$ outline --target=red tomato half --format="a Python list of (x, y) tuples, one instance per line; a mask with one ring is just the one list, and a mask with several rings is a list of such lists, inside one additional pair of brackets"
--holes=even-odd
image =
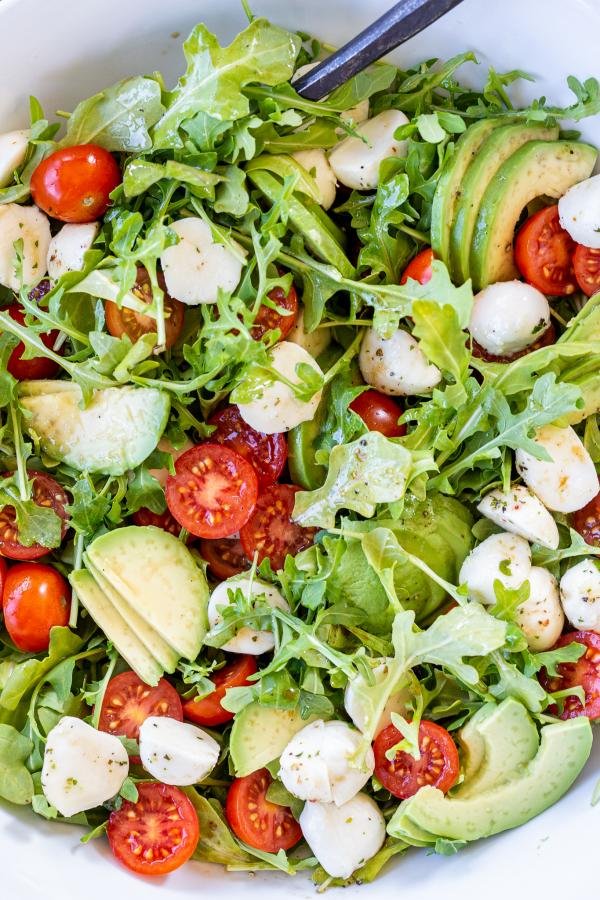
[(554, 205), (543, 209), (528, 218), (517, 234), (515, 241), (515, 262), (521, 274), (527, 282), (546, 294), (557, 296), (569, 295), (578, 290), (572, 260), (575, 244), (571, 237), (562, 227), (559, 220), (558, 206)]
[(296, 291), (292, 283), (287, 296), (281, 287), (274, 288), (268, 295), (269, 299), (273, 301), (277, 306), (288, 311), (289, 315), (283, 315), (275, 309), (263, 304), (259, 310), (251, 330), (252, 337), (256, 340), (261, 340), (267, 331), (279, 329), (281, 333), (280, 340), (284, 340), (291, 331), (296, 323), (298, 315), (298, 299)]
[(578, 285), (587, 296), (591, 296), (600, 290), (600, 249), (589, 248), (582, 245), (577, 245), (573, 257), (573, 262), (574, 270)]
[(420, 760), (416, 760), (411, 754), (401, 751), (391, 760), (386, 759), (386, 752), (402, 740), (402, 734), (392, 725), (387, 726), (376, 738), (373, 746), (375, 757), (375, 775), (382, 785), (396, 797), (403, 799), (413, 796), (423, 785), (431, 785), (446, 793), (457, 781), (460, 769), (458, 752), (455, 743), (446, 729), (433, 722), (422, 720), (419, 729)]
[(301, 828), (288, 807), (272, 803), (266, 799), (266, 793), (273, 780), (267, 769), (261, 769), (243, 778), (236, 778), (229, 789), (226, 802), (225, 813), (230, 826), (239, 839), (254, 848), (270, 853), (277, 853), (280, 849), (287, 850), (294, 846), (302, 837)]
[(417, 281), (422, 284), (428, 283), (432, 277), (432, 263), (434, 259), (434, 255), (431, 248), (425, 248), (416, 255), (407, 266), (402, 275), (400, 282), (401, 285), (405, 284), (409, 278)]
[(283, 433), (264, 434), (255, 430), (244, 421), (237, 406), (230, 405), (214, 413), (208, 420), (208, 424), (216, 426), (216, 430), (210, 435), (209, 442), (223, 444), (229, 447), (249, 462), (256, 471), (259, 489), (267, 487), (275, 482), (283, 470), (287, 457), (287, 444)]
[(178, 522), (192, 534), (204, 538), (222, 538), (234, 534), (247, 522), (255, 506), (258, 493), (258, 481), (254, 468), (241, 456), (228, 447), (215, 443), (205, 443), (195, 446), (181, 455), (175, 462), (176, 475), (167, 477), (165, 494), (169, 510)]
[(91, 222), (103, 216), (109, 206), (109, 195), (121, 182), (121, 172), (113, 156), (106, 150), (94, 144), (83, 144), (57, 150), (40, 163), (33, 173), (31, 180), (31, 192), (34, 203), (50, 216), (64, 222), (75, 223)]
[(2, 601), (5, 626), (15, 646), (24, 652), (39, 653), (48, 649), (51, 628), (57, 626), (67, 626), (69, 621), (71, 592), (66, 579), (50, 565), (28, 562), (14, 565), (6, 573), (2, 595)]
[(547, 692), (554, 692), (580, 686), (584, 689), (586, 701), (584, 707), (576, 696), (567, 697), (564, 701), (564, 708), (560, 717), (566, 720), (583, 714), (592, 719), (600, 719), (600, 634), (594, 631), (576, 631), (561, 635), (555, 647), (562, 647), (574, 642), (582, 644), (586, 647), (586, 653), (575, 662), (561, 663), (557, 666), (558, 677), (549, 677), (544, 670), (540, 675), (540, 679)]
[(571, 515), (571, 525), (584, 539), (589, 544), (593, 546), (600, 546), (600, 492), (585, 506)]
[(201, 699), (190, 699), (183, 704), (183, 712), (185, 718), (198, 725), (210, 727), (223, 724), (233, 719), (234, 714), (224, 709), (221, 704), (226, 692), (230, 688), (245, 686), (250, 683), (247, 679), (257, 671), (256, 658), (249, 655), (241, 655), (231, 663), (216, 672), (210, 677), (215, 686), (215, 691)]
[[(6, 506), (0, 510), (0, 554), (11, 559), (24, 560), (36, 559), (49, 553), (50, 549), (38, 544), (26, 546), (18, 541), (18, 530), (14, 507)], [(32, 482), (32, 499), (38, 506), (50, 508), (63, 520), (62, 535), (63, 539), (68, 529), (68, 515), (66, 507), (69, 501), (66, 493), (60, 484), (46, 474), (34, 472), (28, 472)], [(9, 477), (11, 473), (4, 473), (1, 477)]]
[(189, 860), (196, 848), (200, 835), (198, 818), (192, 802), (178, 787), (155, 783), (137, 783), (139, 797), (136, 803), (124, 801), (120, 809), (111, 813), (107, 828), (107, 835), (113, 855), (127, 868), (140, 875), (160, 876), (172, 872)]
[[(146, 334), (157, 332), (156, 319), (123, 306), (119, 307), (114, 301), (106, 301), (105, 306), (106, 327), (112, 336), (119, 338), (126, 334), (133, 343)], [(158, 270), (157, 275), (158, 283), (164, 293), (163, 299), (165, 316), (165, 348), (169, 349), (176, 343), (184, 326), (185, 308), (184, 304), (168, 295), (163, 273)], [(131, 292), (149, 306), (153, 299), (151, 282), (146, 268), (142, 266), (137, 266), (137, 278)]]
[(133, 523), (138, 526), (152, 526), (160, 528), (177, 537), (179, 537), (182, 529), (180, 524), (176, 521), (168, 510), (161, 514), (155, 513), (144, 507), (135, 512), (132, 516)]
[[(60, 368), (57, 363), (45, 357), (35, 357), (31, 359), (22, 359), (25, 348), (24, 342), (19, 342), (12, 351), (8, 359), (7, 368), (10, 374), (19, 381), (51, 378), (55, 376)], [(25, 314), (22, 308), (17, 304), (12, 304), (6, 310), (17, 323), (23, 325), (25, 320)], [(52, 349), (59, 335), (58, 330), (53, 330), (40, 335), (41, 342), (48, 348)]]
[(294, 555), (312, 544), (318, 528), (305, 528), (291, 520), (294, 505), (295, 493), (302, 489), (295, 485), (275, 484), (263, 492), (258, 499), (253, 513), (246, 524), (240, 530), (240, 540), (248, 559), (252, 561), (256, 551), (259, 563), (268, 558), (274, 571), (282, 569), (287, 555)]
[(154, 688), (146, 684), (132, 671), (126, 671), (112, 678), (109, 682), (104, 695), (98, 726), (99, 730), (137, 740), (139, 736), (139, 730), (144, 721), (151, 716), (167, 716), (182, 722), (183, 718), (182, 703), (176, 690), (163, 677)]
[(398, 424), (398, 420), (403, 413), (402, 409), (394, 399), (373, 389), (368, 389), (361, 394), (350, 404), (350, 408), (363, 420), (369, 431), (377, 431), (389, 438), (399, 437), (406, 434), (406, 426)]
[(216, 540), (203, 539), (200, 543), (199, 548), (202, 558), (207, 562), (210, 573), (219, 580), (224, 580), (249, 569), (249, 563), (242, 546), (241, 541), (237, 538), (224, 538)]

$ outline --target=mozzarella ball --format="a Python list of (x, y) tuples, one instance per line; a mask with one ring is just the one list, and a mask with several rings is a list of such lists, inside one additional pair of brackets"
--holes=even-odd
[(188, 305), (194, 305), (216, 302), (219, 289), (231, 293), (237, 286), (240, 280), (246, 251), (238, 245), (236, 254), (229, 247), (214, 240), (209, 225), (198, 217), (188, 217), (175, 222), (168, 226), (179, 236), (179, 243), (166, 248), (161, 255), (160, 260), (168, 293), (173, 297)]
[(0, 188), (4, 187), (12, 183), (15, 171), (19, 169), (25, 160), (27, 153), (30, 135), (30, 130), (16, 130), (11, 132), (0, 134)]
[(528, 579), (531, 569), (531, 553), (529, 545), (522, 537), (505, 532), (501, 532), (490, 536), (471, 551), (464, 561), (459, 574), (459, 583), (467, 585), (469, 597), (484, 604), (493, 605), (497, 602), (494, 587), (494, 581), (499, 580), (506, 588), (515, 589)]
[[(322, 396), (322, 390), (317, 391), (308, 401), (300, 399), (288, 385), (280, 381), (273, 381), (265, 384), (261, 396), (247, 403), (238, 403), (240, 416), (255, 430), (268, 434), (286, 432), (303, 422), (313, 419)], [(322, 371), (312, 356), (299, 344), (288, 341), (280, 341), (269, 351), (270, 361), (273, 368), (289, 381), (296, 384), (301, 383), (295, 368), (300, 364), (308, 365), (321, 375)]]
[(515, 459), (516, 467), (524, 482), (540, 499), (547, 508), (554, 511), (566, 513), (575, 512), (583, 507), (596, 496), (600, 488), (598, 477), (594, 464), (588, 452), (574, 430), (570, 427), (561, 428), (551, 425), (547, 425), (537, 431), (534, 439), (537, 444), (545, 449), (552, 459), (547, 461), (537, 459), (526, 451), (521, 449), (516, 450)]
[(78, 718), (65, 715), (48, 734), (41, 777), (42, 788), (47, 800), (61, 815), (68, 817), (100, 805), (118, 794), (129, 772), (129, 757), (121, 741), (115, 736), (96, 729)]
[[(359, 124), (365, 121), (369, 115), (369, 102), (368, 98), (361, 101), (355, 106), (340, 113), (340, 118), (345, 121), (350, 121), (354, 124)], [(301, 77), (309, 72), (317, 66), (320, 62), (316, 61), (301, 66), (296, 70), (290, 82), (293, 84)], [(343, 133), (343, 129), (339, 129), (340, 133)], [(323, 98), (324, 102), (329, 95)]]
[(565, 615), (573, 627), (578, 630), (592, 630), (600, 633), (600, 572), (594, 559), (590, 558), (580, 562), (568, 570), (562, 577), (560, 583), (560, 590), (562, 605)]
[[(157, 450), (168, 453), (172, 456), (174, 463), (184, 453), (194, 445), (188, 438), (178, 451), (167, 438), (162, 437), (157, 446)], [(168, 477), (171, 473), (168, 468), (164, 467), (158, 469), (150, 469), (149, 472), (161, 485), (164, 489)]]
[(560, 602), (558, 584), (553, 575), (543, 568), (534, 566), (530, 571), (528, 578), (530, 586), (530, 594), (528, 599), (516, 609), (516, 622), (525, 634), (529, 648), (535, 652), (541, 652), (552, 648), (562, 632), (564, 624), (564, 617)]
[(405, 114), (399, 110), (389, 109), (359, 125), (357, 129), (358, 137), (347, 137), (334, 147), (329, 156), (330, 164), (339, 182), (350, 188), (358, 190), (369, 190), (377, 188), (379, 181), (379, 168), (382, 161), (391, 156), (406, 156), (407, 144), (405, 140), (395, 140), (394, 132), (409, 121)]
[(139, 746), (142, 765), (156, 780), (170, 785), (187, 786), (200, 783), (208, 776), (216, 764), (220, 754), (219, 744), (207, 733), (194, 725), (179, 721), (168, 716), (151, 716), (142, 723), (139, 732)]
[(34, 284), (41, 280), (47, 271), (47, 255), (51, 237), (49, 221), (45, 214), (35, 206), (22, 206), (18, 204), (11, 203), (0, 206), (0, 284), (16, 292), (21, 288), (14, 245), (19, 240), (23, 241), (22, 260), (23, 283), (27, 286)]
[(324, 870), (332, 877), (347, 879), (355, 870), (363, 865), (379, 851), (384, 842), (386, 834), (385, 820), (375, 801), (364, 793), (359, 793), (341, 806), (330, 803), (310, 802), (305, 804), (299, 820), (303, 835), (312, 852)]
[(429, 362), (416, 341), (409, 333), (401, 329), (396, 330), (389, 339), (382, 338), (373, 328), (366, 328), (359, 355), (359, 366), (365, 382), (383, 393), (393, 396), (409, 396), (428, 393), (441, 381), (441, 372), (437, 367)]
[(374, 757), (372, 749), (368, 749), (362, 767), (356, 759), (363, 739), (360, 733), (344, 722), (318, 720), (306, 726), (293, 737), (281, 754), (279, 777), (288, 791), (300, 799), (334, 804), (339, 807), (355, 796), (370, 778), (374, 770)]
[(335, 203), (336, 194), (336, 178), (330, 165), (324, 150), (320, 149), (312, 149), (295, 152), (291, 156), (313, 176), (320, 194), (320, 204), (326, 211)]
[(67, 272), (72, 271), (79, 271), (83, 268), (84, 260), (84, 254), (91, 248), (100, 228), (100, 222), (93, 222), (84, 224), (65, 224), (50, 242), (47, 259), (47, 269), (50, 277), (54, 282)]
[(559, 544), (559, 535), (556, 523), (551, 515), (536, 495), (525, 486), (513, 485), (507, 492), (497, 489), (490, 492), (482, 499), (477, 508), (485, 517), (507, 531), (520, 536), (533, 543), (537, 543), (549, 549), (556, 549)]
[(304, 319), (304, 305), (300, 304), (297, 318), (294, 326), (287, 337), (288, 342), (294, 343), (301, 347), (315, 359), (328, 347), (331, 341), (331, 328), (318, 328), (310, 333), (305, 330)]
[(577, 243), (596, 249), (600, 249), (600, 175), (595, 175), (571, 187), (559, 201), (558, 205), (560, 224)]
[[(283, 596), (275, 587), (256, 578), (251, 578), (246, 575), (239, 575), (222, 582), (214, 589), (210, 597), (208, 607), (208, 618), (210, 627), (215, 628), (221, 624), (223, 620), (221, 608), (231, 604), (229, 593), (240, 589), (246, 598), (265, 596), (267, 605), (271, 607), (289, 611), (289, 606)], [(269, 631), (259, 631), (247, 626), (242, 626), (232, 638), (221, 648), (226, 651), (241, 654), (258, 655), (271, 651), (274, 647), (275, 642), (273, 633)]]
[(485, 288), (475, 296), (469, 327), (469, 331), (476, 342), (489, 353), (496, 356), (510, 356), (525, 349), (536, 342), (550, 326), (550, 308), (545, 295), (529, 284), (515, 280), (506, 282), (498, 282)]
[[(369, 728), (369, 712), (372, 704), (368, 701), (376, 701), (381, 684), (387, 676), (389, 671), (389, 660), (383, 659), (373, 667), (374, 684), (370, 686), (363, 675), (359, 674), (347, 684), (344, 696), (344, 706), (348, 715), (359, 731), (364, 732)], [(407, 711), (407, 704), (411, 697), (410, 690), (406, 687), (391, 695), (386, 704), (377, 723), (374, 733), (375, 737), (392, 722), (392, 712), (404, 716)]]

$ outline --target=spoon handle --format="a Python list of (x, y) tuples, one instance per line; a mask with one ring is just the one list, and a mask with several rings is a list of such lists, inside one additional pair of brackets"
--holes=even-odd
[(344, 83), (356, 74), (422, 30), (459, 4), (463, 0), (401, 0), (376, 21), (334, 53), (296, 81), (293, 86), (299, 94), (309, 100), (319, 100)]

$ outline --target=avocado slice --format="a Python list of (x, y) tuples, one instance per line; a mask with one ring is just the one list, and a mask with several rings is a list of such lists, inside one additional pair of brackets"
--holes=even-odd
[(185, 545), (172, 535), (154, 526), (127, 526), (104, 534), (94, 540), (87, 549), (87, 559), (93, 567), (124, 599), (126, 603), (182, 657), (193, 660), (197, 657), (207, 630), (208, 585), (204, 574)]
[(230, 753), (236, 776), (242, 777), (262, 768), (279, 757), (292, 738), (303, 728), (315, 720), (315, 716), (303, 720), (296, 710), (286, 710), (263, 706), (254, 701), (236, 714), (230, 736)]
[(151, 654), (113, 605), (87, 570), (83, 569), (71, 572), (69, 579), (82, 604), (99, 627), (113, 644), (121, 656), (145, 683), (153, 686), (157, 684), (163, 673), (162, 667)]
[(488, 185), (481, 202), (474, 229), (470, 258), (470, 272), (474, 288), (478, 290), (494, 282), (510, 280), (518, 276), (513, 257), (513, 242), (515, 230), (523, 209), (533, 200), (542, 195), (559, 199), (569, 187), (589, 177), (593, 170), (598, 153), (596, 148), (587, 144), (569, 141), (544, 142), (532, 141), (523, 146), (505, 161)]
[(465, 798), (445, 796), (441, 791), (430, 786), (424, 786), (410, 799), (402, 803), (388, 824), (388, 833), (396, 837), (396, 822), (407, 815), (418, 827), (441, 837), (458, 840), (474, 840), (492, 835), (523, 824), (542, 812), (562, 797), (579, 775), (589, 756), (592, 745), (592, 733), (589, 721), (585, 716), (542, 727), (540, 747), (536, 756), (510, 779), (494, 787)]
[(449, 270), (454, 281), (461, 284), (470, 278), (470, 252), (475, 224), (482, 199), (488, 185), (502, 164), (517, 150), (525, 144), (533, 140), (556, 141), (560, 132), (558, 126), (548, 127), (541, 123), (535, 123), (531, 125), (513, 124), (496, 128), (487, 137), (465, 173), (455, 207), (454, 220), (451, 228), (450, 241), (450, 261)]

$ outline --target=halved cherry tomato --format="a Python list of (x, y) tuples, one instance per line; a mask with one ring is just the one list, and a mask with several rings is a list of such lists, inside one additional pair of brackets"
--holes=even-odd
[(410, 753), (399, 751), (391, 761), (386, 758), (386, 752), (402, 740), (402, 734), (392, 725), (387, 726), (376, 738), (373, 747), (375, 758), (375, 776), (386, 789), (396, 797), (403, 799), (413, 796), (422, 785), (431, 785), (446, 793), (457, 781), (460, 767), (457, 747), (447, 730), (434, 722), (422, 720), (419, 729), (419, 739), (420, 759), (415, 759)]
[(160, 528), (177, 537), (179, 537), (182, 529), (180, 524), (176, 521), (168, 510), (161, 514), (154, 513), (150, 509), (143, 507), (135, 512), (132, 516), (133, 523), (138, 526), (152, 526)]
[(527, 282), (546, 294), (557, 296), (569, 295), (578, 290), (572, 260), (575, 244), (571, 237), (560, 225), (558, 207), (554, 205), (541, 210), (529, 217), (517, 233), (515, 241), (515, 261), (520, 273)]
[(230, 688), (245, 686), (250, 683), (247, 679), (257, 671), (255, 656), (243, 655), (211, 675), (210, 680), (215, 684), (215, 690), (204, 698), (198, 699), (191, 699), (183, 703), (183, 713), (185, 718), (198, 725), (210, 727), (223, 724), (233, 719), (234, 714), (224, 709), (221, 704), (226, 692)]
[(104, 695), (98, 725), (99, 730), (137, 740), (139, 736), (139, 730), (144, 721), (151, 716), (164, 716), (183, 721), (183, 712), (181, 700), (177, 692), (166, 679), (161, 678), (157, 685), (153, 687), (146, 684), (132, 671), (126, 671), (112, 678), (109, 682)]
[(503, 356), (498, 356), (490, 353), (480, 346), (476, 341), (472, 340), (472, 355), (477, 358), (490, 362), (509, 363), (526, 355), (544, 347), (554, 344), (557, 336), (555, 327), (552, 322), (549, 327), (537, 341), (529, 346), (511, 355)]
[(405, 284), (409, 278), (417, 281), (422, 284), (426, 284), (431, 280), (432, 274), (432, 263), (435, 259), (432, 248), (425, 248), (416, 255), (407, 266), (402, 275), (400, 282), (401, 285)]
[(274, 571), (282, 569), (287, 555), (294, 555), (312, 544), (318, 528), (305, 528), (291, 520), (294, 505), (295, 493), (302, 489), (295, 485), (275, 484), (265, 490), (258, 499), (253, 513), (246, 524), (240, 530), (240, 540), (248, 559), (252, 561), (257, 551), (259, 563), (268, 558)]
[[(35, 357), (31, 359), (22, 359), (25, 348), (24, 342), (19, 342), (12, 351), (8, 359), (7, 368), (10, 374), (18, 380), (29, 380), (51, 378), (56, 375), (60, 368), (58, 364), (52, 360), (45, 357)], [(6, 310), (12, 319), (22, 326), (25, 320), (25, 314), (22, 308), (17, 304), (12, 304)], [(59, 331), (53, 330), (40, 334), (41, 341), (47, 348), (52, 349), (59, 335)]]
[(57, 626), (67, 626), (69, 621), (71, 591), (65, 578), (52, 566), (39, 563), (27, 562), (14, 565), (6, 573), (2, 595), (2, 601), (5, 627), (15, 646), (24, 652), (37, 653), (48, 650), (51, 628)]
[(230, 405), (212, 414), (207, 423), (216, 427), (216, 431), (212, 432), (209, 439), (211, 443), (225, 444), (249, 462), (256, 472), (260, 489), (267, 487), (275, 482), (283, 470), (287, 457), (287, 442), (282, 433), (266, 434), (256, 431), (243, 420), (236, 405)]
[(557, 665), (558, 676), (550, 677), (543, 669), (539, 678), (547, 692), (555, 692), (579, 686), (583, 687), (585, 695), (585, 705), (575, 696), (568, 696), (564, 701), (564, 707), (560, 718), (567, 719), (585, 715), (592, 719), (600, 719), (600, 634), (594, 631), (576, 631), (561, 635), (555, 647), (562, 647), (574, 642), (582, 644), (586, 647), (586, 652), (576, 662), (562, 663)]
[(241, 541), (237, 538), (223, 538), (215, 540), (203, 539), (199, 546), (200, 555), (207, 562), (210, 573), (219, 580), (225, 580), (248, 569), (249, 563), (242, 546)]
[(138, 802), (124, 801), (119, 809), (111, 813), (108, 821), (107, 835), (111, 849), (117, 860), (130, 870), (140, 875), (161, 876), (174, 871), (190, 859), (196, 848), (200, 835), (200, 829), (197, 814), (190, 799), (177, 787), (154, 782), (137, 784)]
[(572, 526), (584, 539), (589, 544), (593, 546), (600, 546), (600, 492), (585, 506), (573, 514), (572, 513), (571, 522)]
[(398, 420), (404, 411), (394, 399), (375, 390), (370, 389), (365, 391), (353, 400), (349, 407), (364, 421), (369, 431), (377, 431), (389, 438), (398, 437), (406, 435), (406, 426), (398, 424)]
[(251, 330), (251, 335), (256, 340), (260, 340), (268, 330), (279, 329), (281, 333), (280, 340), (284, 340), (290, 332), (296, 323), (298, 314), (298, 297), (293, 283), (287, 295), (281, 287), (274, 288), (268, 295), (269, 299), (273, 301), (278, 307), (289, 311), (289, 315), (283, 315), (275, 309), (268, 306), (263, 303), (259, 310)]
[(64, 222), (75, 223), (91, 222), (103, 216), (109, 206), (109, 195), (122, 181), (120, 169), (111, 153), (96, 144), (82, 144), (57, 150), (40, 163), (31, 176), (31, 192), (34, 203), (50, 216)]
[[(20, 543), (15, 512), (13, 506), (5, 506), (0, 511), (0, 555), (17, 560), (30, 560), (39, 558), (49, 553), (51, 548), (47, 548), (37, 543), (29, 546)], [(45, 474), (37, 472), (29, 472), (28, 474), (32, 482), (32, 499), (38, 506), (50, 508), (63, 520), (61, 539), (65, 536), (68, 529), (68, 515), (66, 507), (69, 501), (67, 494), (60, 484), (51, 477)], [(8, 477), (13, 473), (3, 473), (2, 478)]]
[(239, 839), (254, 848), (270, 853), (278, 853), (280, 849), (287, 850), (294, 846), (302, 837), (301, 828), (288, 807), (273, 803), (266, 799), (266, 793), (273, 780), (267, 769), (261, 769), (251, 774), (234, 780), (228, 792), (225, 809), (225, 813), (230, 826)]
[[(134, 343), (145, 334), (156, 333), (157, 327), (156, 319), (125, 307), (119, 307), (114, 301), (106, 301), (105, 306), (106, 327), (112, 336), (119, 338), (126, 334)], [(163, 272), (157, 271), (157, 280), (164, 294), (165, 328), (166, 335), (165, 346), (169, 350), (177, 341), (184, 326), (185, 308), (184, 304), (167, 294)], [(151, 285), (148, 273), (145, 267), (137, 266), (137, 278), (131, 292), (149, 306), (152, 302), (153, 298)]]
[(600, 291), (600, 249), (590, 248), (581, 245), (577, 245), (573, 257), (573, 263), (575, 275), (578, 284), (581, 289), (588, 297)]
[(192, 534), (204, 538), (218, 538), (230, 536), (239, 530), (247, 521), (255, 506), (258, 493), (258, 482), (255, 470), (244, 458), (228, 447), (215, 443), (205, 443), (195, 446), (180, 456), (175, 463), (176, 475), (167, 477), (166, 488), (166, 499), (170, 511), (177, 521)]

